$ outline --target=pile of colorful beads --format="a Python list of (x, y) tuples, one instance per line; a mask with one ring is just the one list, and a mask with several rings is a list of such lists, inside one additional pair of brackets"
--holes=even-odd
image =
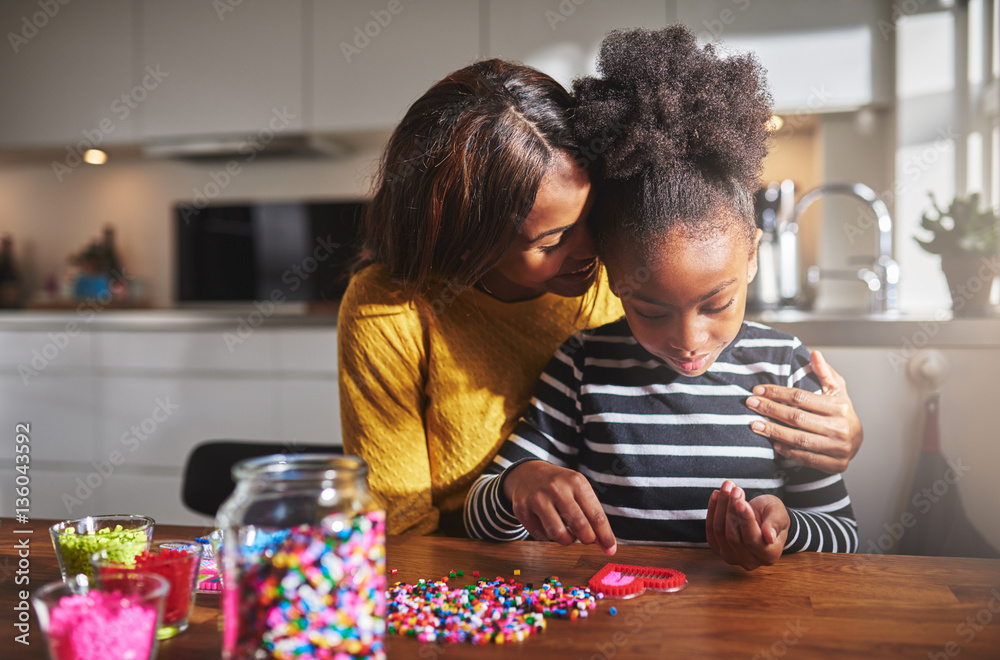
[(474, 644), (505, 643), (523, 640), (530, 635), (545, 630), (547, 618), (585, 618), (596, 606), (596, 598), (587, 587), (563, 587), (556, 576), (548, 578), (541, 588), (536, 589), (498, 576), (494, 581), (479, 580), (473, 585), (449, 587), (448, 578), (432, 582), (421, 580), (416, 584), (395, 583), (388, 591), (387, 625), (389, 633), (412, 636), (423, 642), (451, 643), (468, 641)]
[(167, 547), (155, 553), (145, 551), (135, 557), (135, 570), (161, 575), (168, 581), (170, 588), (167, 595), (163, 617), (163, 625), (170, 625), (186, 619), (191, 608), (193, 583), (200, 560), (199, 554), (185, 549)]
[(85, 594), (75, 594), (62, 597), (59, 601), (58, 606), (51, 610), (47, 632), (53, 660), (105, 660), (109, 658), (131, 658), (142, 660), (150, 657), (157, 624), (157, 612), (155, 608), (132, 601), (117, 591), (107, 592), (91, 591)]
[(383, 511), (376, 511), (361, 515), (330, 514), (315, 526), (306, 525), (271, 532), (246, 525), (240, 533), (243, 543), (228, 538), (224, 553), (235, 553), (235, 574), (230, 575), (230, 560), (226, 559), (226, 572), (223, 590), (225, 620), (224, 649), (226, 656), (235, 658), (258, 657), (260, 650), (277, 660), (300, 658), (382, 657), (385, 626), (385, 519)]

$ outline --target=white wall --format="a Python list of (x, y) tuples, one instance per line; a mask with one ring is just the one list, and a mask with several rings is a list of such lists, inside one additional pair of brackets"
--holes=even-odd
[[(858, 517), (862, 551), (868, 551), (870, 541), (877, 543), (886, 532), (885, 526), (898, 522), (910, 498), (910, 489), (921, 450), (924, 419), (923, 405), (929, 389), (913, 384), (897, 363), (901, 350), (882, 347), (809, 347), (821, 350), (830, 363), (846, 378), (851, 397), (865, 430), (865, 442), (844, 476)], [(951, 375), (941, 386), (940, 428), (942, 454), (971, 468), (956, 484), (969, 519), (996, 548), (1000, 549), (1000, 495), (996, 487), (997, 468), (1000, 464), (1000, 415), (994, 382), (1000, 370), (1000, 349), (942, 348)]]

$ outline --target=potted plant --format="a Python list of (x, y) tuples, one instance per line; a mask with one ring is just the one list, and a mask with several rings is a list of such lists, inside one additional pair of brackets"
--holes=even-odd
[(933, 209), (922, 216), (921, 227), (934, 235), (929, 241), (915, 239), (927, 252), (941, 256), (943, 270), (947, 280), (953, 303), (952, 308), (956, 315), (979, 315), (987, 313), (990, 309), (989, 297), (993, 282), (997, 274), (997, 253), (1000, 230), (1000, 216), (992, 209), (980, 210), (980, 194), (972, 193), (966, 198), (956, 197), (946, 211), (941, 210), (932, 192), (930, 198)]

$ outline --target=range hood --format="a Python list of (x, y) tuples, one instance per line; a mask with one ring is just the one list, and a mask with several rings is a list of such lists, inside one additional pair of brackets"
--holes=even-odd
[(339, 159), (350, 155), (355, 150), (348, 142), (335, 136), (320, 134), (285, 134), (275, 136), (268, 143), (257, 137), (227, 135), (166, 138), (158, 138), (143, 145), (142, 152), (145, 157), (154, 158), (206, 161), (237, 159), (244, 161), (261, 158)]

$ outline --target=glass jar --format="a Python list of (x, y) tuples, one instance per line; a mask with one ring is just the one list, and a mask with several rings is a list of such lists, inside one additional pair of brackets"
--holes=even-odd
[(385, 513), (367, 489), (367, 464), (358, 457), (312, 454), (268, 456), (241, 461), (232, 468), (236, 489), (218, 511), (217, 524), (223, 532), (221, 555), (223, 590), (223, 657), (231, 660), (310, 657), (317, 658), (384, 658), (385, 606)]

